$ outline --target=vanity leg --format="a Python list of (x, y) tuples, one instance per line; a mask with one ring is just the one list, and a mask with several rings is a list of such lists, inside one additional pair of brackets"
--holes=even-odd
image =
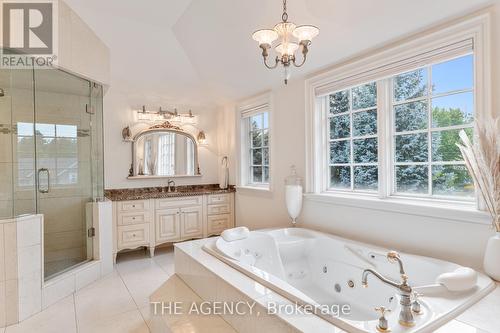
[(117, 253), (114, 253), (113, 256), (113, 264), (116, 264), (117, 258)]
[(151, 259), (154, 255), (155, 249), (155, 247), (151, 247), (153, 246), (149, 247), (149, 251), (150, 257)]

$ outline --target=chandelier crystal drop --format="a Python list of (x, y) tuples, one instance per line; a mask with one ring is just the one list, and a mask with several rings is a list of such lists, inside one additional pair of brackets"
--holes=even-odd
[[(300, 67), (306, 62), (308, 50), (312, 39), (319, 34), (319, 29), (311, 25), (302, 25), (298, 26), (291, 22), (288, 22), (287, 5), (286, 0), (283, 0), (283, 7), (282, 22), (275, 25), (273, 29), (265, 29), (259, 30), (253, 33), (252, 38), (259, 43), (259, 46), (262, 50), (262, 55), (265, 66), (270, 69), (274, 69), (280, 64), (284, 67), (285, 77), (284, 81), (286, 85), (290, 75), (290, 65), (292, 64), (296, 67)], [(275, 59), (275, 64), (268, 64), (269, 51), (276, 40), (280, 40), (274, 49), (278, 55)], [(302, 57), (302, 61), (298, 62), (295, 53), (301, 48)]]

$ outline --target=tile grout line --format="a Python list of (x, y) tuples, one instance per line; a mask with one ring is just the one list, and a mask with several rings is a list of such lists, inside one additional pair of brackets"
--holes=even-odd
[[(138, 311), (146, 325), (146, 326), (151, 333), (151, 329), (142, 312), (134, 298), (125, 280), (122, 275), (118, 269), (118, 267), (116, 267), (116, 272), (122, 281), (124, 285), (132, 299)], [(146, 260), (151, 260), (159, 269), (165, 273), (170, 277), (174, 275), (175, 274), (175, 270), (173, 274), (169, 272), (160, 265), (154, 258), (146, 258)], [(148, 307), (150, 307), (150, 303), (148, 301)], [(118, 264), (115, 264), (115, 266), (118, 266)]]
[(174, 275), (175, 273), (175, 269), (174, 267), (174, 272), (172, 273), (173, 272), (169, 272), (158, 263), (157, 264), (156, 260), (152, 259), (155, 264), (164, 272), (170, 276)]
[[(162, 265), (161, 265), (155, 260), (155, 256), (154, 256), (151, 258), (156, 265), (160, 267), (161, 270), (170, 275), (174, 275), (175, 273), (175, 268), (173, 273), (169, 272), (165, 269), (164, 269)], [(174, 261), (174, 246), (172, 246), (172, 261)], [(163, 248), (166, 249), (166, 248), (167, 247)]]
[(76, 333), (80, 332), (79, 331), (78, 324), (77, 314), (76, 301), (76, 291), (75, 291), (72, 296), (73, 298), (74, 315), (75, 319), (75, 325)]
[[(125, 287), (129, 295), (134, 303), (136, 307), (136, 309), (141, 317), (149, 332), (151, 332), (151, 330), (148, 324), (137, 303), (127, 285), (127, 284), (118, 269), (118, 267), (116, 267), (116, 271), (118, 275)], [(118, 264), (114, 264), (117, 266), (118, 266)], [(149, 302), (149, 297), (148, 300)]]

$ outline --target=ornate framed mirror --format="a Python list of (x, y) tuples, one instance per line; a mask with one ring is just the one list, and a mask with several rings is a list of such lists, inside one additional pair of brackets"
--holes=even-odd
[(201, 176), (198, 160), (198, 145), (195, 137), (181, 128), (168, 122), (162, 124), (152, 126), (135, 135), (132, 140), (132, 153), (133, 159), (131, 172), (128, 178), (160, 178), (164, 177), (168, 178), (196, 176)]

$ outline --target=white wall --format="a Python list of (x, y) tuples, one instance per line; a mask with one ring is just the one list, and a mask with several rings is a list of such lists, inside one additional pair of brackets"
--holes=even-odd
[[(167, 179), (129, 180), (127, 178), (132, 159), (132, 143), (123, 142), (121, 134), (123, 128), (134, 123), (133, 107), (137, 105), (137, 101), (130, 100), (127, 95), (115, 90), (112, 86), (107, 92), (104, 98), (104, 148), (105, 188), (107, 189), (166, 186)], [(193, 113), (199, 116), (199, 123), (195, 125), (206, 132), (208, 146), (199, 147), (199, 163), (202, 177), (173, 178), (177, 185), (190, 184), (207, 184), (218, 183), (218, 156), (217, 110), (213, 108), (192, 107)], [(148, 105), (148, 99), (146, 95), (141, 102)], [(183, 107), (181, 111), (186, 112), (188, 107)], [(197, 132), (194, 128), (188, 129)]]
[[(478, 268), (482, 266), (483, 251), (487, 238), (494, 233), (487, 225), (473, 224), (450, 220), (343, 206), (305, 201), (302, 215), (299, 220), (300, 225), (326, 231), (351, 238), (418, 254), (433, 256)], [(305, 160), (305, 115), (304, 111), (305, 99), (305, 89), (304, 78), (293, 77), (287, 86), (276, 87), (272, 92), (274, 101), (274, 124), (272, 140), (276, 142), (272, 157), (273, 193), (266, 193), (239, 191), (236, 195), (236, 224), (255, 228), (274, 226), (289, 226), (284, 200), (283, 180), (290, 172), (290, 165), (296, 165), (299, 174), (304, 176)], [(500, 4), (493, 7), (492, 42), (492, 79), (493, 104), (496, 114), (500, 113), (500, 97), (497, 92), (500, 88), (500, 15)], [(236, 174), (236, 156), (234, 127), (235, 123), (234, 106), (228, 105), (222, 111), (226, 119), (226, 124), (234, 128), (224, 130), (233, 144), (226, 144), (225, 149), (231, 153), (232, 175)]]
[(110, 52), (108, 48), (87, 24), (63, 1), (58, 1), (58, 38), (59, 48), (57, 56), (57, 65), (61, 68), (81, 76), (103, 84), (109, 84), (110, 80)]

